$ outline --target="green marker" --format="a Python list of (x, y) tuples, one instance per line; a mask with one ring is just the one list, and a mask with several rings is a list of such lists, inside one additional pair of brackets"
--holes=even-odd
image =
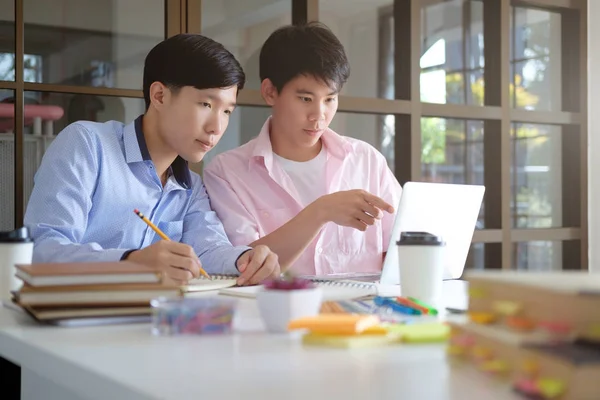
[(438, 315), (438, 311), (434, 308), (424, 303), (419, 300), (412, 297), (408, 297), (409, 300), (427, 309), (428, 312), (426, 313), (429, 315)]

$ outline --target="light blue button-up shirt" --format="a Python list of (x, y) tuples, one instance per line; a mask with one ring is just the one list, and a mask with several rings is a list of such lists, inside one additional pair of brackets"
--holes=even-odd
[(119, 261), (127, 250), (145, 248), (161, 238), (133, 212), (138, 208), (172, 240), (188, 244), (194, 248), (204, 268), (209, 273), (239, 274), (235, 265), (239, 256), (250, 247), (243, 246), (234, 247), (229, 241), (217, 216), (212, 210), (208, 196), (200, 176), (190, 171), (185, 161), (178, 157), (172, 165), (168, 181), (163, 187), (151, 161), (142, 130), (142, 116), (127, 125), (114, 121), (104, 123), (86, 122), (73, 123), (60, 132), (46, 152), (35, 176), (34, 187), (25, 215), (25, 224), (30, 230), (34, 240), (33, 262)]

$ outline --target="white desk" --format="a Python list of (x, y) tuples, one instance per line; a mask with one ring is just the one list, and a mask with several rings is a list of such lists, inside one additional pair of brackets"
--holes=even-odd
[(349, 350), (302, 346), (296, 334), (268, 335), (263, 332), (255, 301), (240, 298), (237, 326), (243, 326), (243, 332), (225, 336), (167, 337), (152, 337), (147, 324), (75, 328), (61, 328), (37, 325), (25, 315), (0, 307), (0, 355), (23, 367), (22, 398), (51, 400), (98, 399), (148, 400), (153, 399), (303, 399), (419, 399), (474, 399), (515, 400), (520, 398), (512, 393), (508, 387), (487, 377), (467, 364), (452, 366), (446, 359), (444, 345), (405, 345)]

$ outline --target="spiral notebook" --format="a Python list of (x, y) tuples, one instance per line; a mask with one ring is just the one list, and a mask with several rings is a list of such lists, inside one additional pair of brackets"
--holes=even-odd
[[(378, 285), (373, 282), (367, 282), (339, 279), (330, 280), (325, 277), (314, 277), (303, 277), (314, 282), (316, 286), (323, 288), (323, 301), (335, 301), (348, 300), (368, 297), (378, 295)], [(231, 287), (220, 289), (219, 293), (225, 295), (248, 298), (255, 298), (257, 293), (264, 287), (261, 284), (255, 286)]]
[(183, 286), (182, 289), (185, 292), (198, 292), (203, 291), (218, 290), (235, 286), (237, 285), (237, 275), (215, 274), (214, 275), (210, 275), (210, 279), (203, 276), (189, 281), (187, 285)]

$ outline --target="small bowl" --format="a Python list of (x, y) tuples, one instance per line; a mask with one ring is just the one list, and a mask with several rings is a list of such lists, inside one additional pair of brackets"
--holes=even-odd
[(288, 331), (288, 325), (290, 321), (298, 318), (318, 315), (320, 311), (323, 296), (321, 287), (312, 287), (310, 288), (290, 290), (264, 289), (257, 293), (257, 299), (259, 310), (267, 331), (274, 333), (283, 333)]

